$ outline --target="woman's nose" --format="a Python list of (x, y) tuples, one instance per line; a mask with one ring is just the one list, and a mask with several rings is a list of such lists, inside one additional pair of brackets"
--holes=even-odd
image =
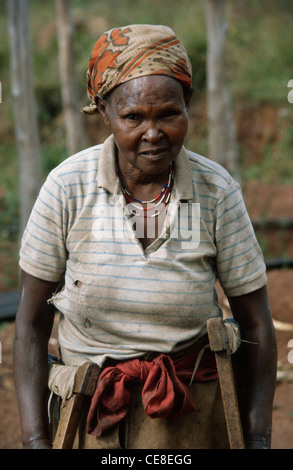
[(142, 137), (143, 142), (144, 141), (147, 141), (153, 143), (157, 142), (158, 141), (162, 138), (163, 133), (155, 126), (149, 126), (147, 130), (144, 133)]

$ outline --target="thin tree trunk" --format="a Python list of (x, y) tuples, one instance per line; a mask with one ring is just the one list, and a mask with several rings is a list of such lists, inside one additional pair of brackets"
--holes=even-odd
[(234, 177), (239, 179), (238, 168), (238, 157), (235, 126), (233, 120), (231, 102), (227, 85), (226, 75), (225, 52), (225, 45), (227, 29), (226, 16), (226, 0), (206, 0), (206, 14), (208, 43), (207, 62), (208, 119), (209, 121), (209, 153), (210, 157), (218, 162), (228, 170)]
[(59, 61), (61, 84), (61, 90), (65, 120), (67, 144), (67, 148), (70, 155), (80, 151), (83, 147), (84, 135), (82, 118), (79, 107), (78, 91), (77, 90), (74, 51), (74, 28), (71, 11), (71, 0), (56, 0), (57, 22), (59, 49)]
[(33, 80), (33, 65), (31, 45), (29, 30), (29, 17), (27, 0), (7, 0), (8, 14), (8, 28), (10, 40), (11, 72), (12, 93), (14, 108), (14, 115), (16, 142), (18, 147), (20, 174), (20, 232), (22, 234), (41, 185), (41, 158), (34, 91)]

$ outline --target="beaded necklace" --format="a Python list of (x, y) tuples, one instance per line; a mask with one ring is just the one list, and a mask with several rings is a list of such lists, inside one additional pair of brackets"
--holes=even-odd
[[(131, 215), (134, 215), (146, 217), (155, 217), (160, 214), (163, 209), (168, 203), (170, 199), (171, 194), (170, 190), (171, 184), (174, 179), (174, 175), (173, 162), (170, 164), (168, 181), (157, 196), (151, 200), (147, 201), (143, 201), (136, 198), (129, 193), (120, 177), (117, 168), (116, 172), (120, 182), (122, 191), (126, 199), (132, 206), (141, 211), (143, 211), (143, 215), (136, 212), (137, 211), (130, 210)], [(147, 215), (147, 211), (154, 209), (161, 204), (165, 204), (159, 211), (157, 210), (155, 214)], [(141, 204), (150, 204), (154, 203), (154, 205), (149, 207), (145, 207), (139, 206), (133, 202), (135, 201)]]

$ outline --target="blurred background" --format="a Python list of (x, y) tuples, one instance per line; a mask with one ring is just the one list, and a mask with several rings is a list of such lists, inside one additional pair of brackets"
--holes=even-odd
[[(74, 83), (73, 104), (76, 109), (79, 134), (76, 144), (76, 151), (103, 141), (108, 134), (100, 118), (79, 113), (80, 108), (88, 104), (85, 76), (91, 51), (96, 41), (105, 30), (134, 23), (164, 24), (171, 27), (185, 46), (192, 63), (195, 91), (190, 112), (190, 122), (186, 145), (189, 149), (220, 162), (232, 173), (242, 186), (244, 197), (268, 266), (269, 287), (274, 319), (278, 328), (280, 374), (275, 409), (274, 448), (292, 448), (293, 400), (291, 366), (287, 359), (289, 339), (293, 338), (292, 275), (293, 241), (293, 96), (289, 94), (293, 87), (293, 57), (292, 51), (293, 3), (288, 0), (230, 0), (225, 1), (183, 0), (72, 0), (67, 3), (69, 16), (62, 16), (62, 0), (22, 0), (28, 8), (26, 17), (15, 7), (22, 1), (0, 2), (0, 281), (0, 331), (1, 351), (0, 376), (0, 448), (17, 448), (21, 446), (11, 366), (14, 321), (18, 284), (18, 257), (19, 243), (23, 227), (23, 203), (29, 192), (29, 176), (25, 179), (26, 166), (22, 161), (26, 128), (21, 127), (22, 112), (21, 99), (15, 95), (15, 90), (29, 69), (34, 108), (29, 124), (34, 136), (32, 147), (36, 159), (33, 168), (39, 167), (36, 192), (50, 170), (72, 153), (68, 137), (66, 101), (60, 59), (62, 52), (62, 29), (69, 20), (72, 51), (71, 76)], [(233, 132), (225, 137), (224, 148), (231, 158), (226, 161), (222, 154), (217, 154), (217, 125), (219, 133), (219, 115), (216, 123), (212, 109), (213, 103), (220, 94), (225, 97), (222, 119)], [(31, 54), (22, 63), (13, 52), (13, 27), (21, 27), (27, 20)], [(219, 81), (221, 89), (215, 91), (210, 88), (211, 75), (222, 72), (223, 76)], [(217, 70), (215, 48), (221, 37), (224, 42)], [(218, 37), (215, 30), (218, 25), (220, 29)], [(217, 10), (219, 4), (225, 9)]]

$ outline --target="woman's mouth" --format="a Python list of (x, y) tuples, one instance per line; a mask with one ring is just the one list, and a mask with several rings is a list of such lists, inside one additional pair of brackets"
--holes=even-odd
[(140, 155), (148, 159), (153, 160), (157, 160), (163, 157), (165, 154), (167, 150), (166, 148), (158, 148), (154, 149), (147, 149), (141, 152), (140, 151)]

